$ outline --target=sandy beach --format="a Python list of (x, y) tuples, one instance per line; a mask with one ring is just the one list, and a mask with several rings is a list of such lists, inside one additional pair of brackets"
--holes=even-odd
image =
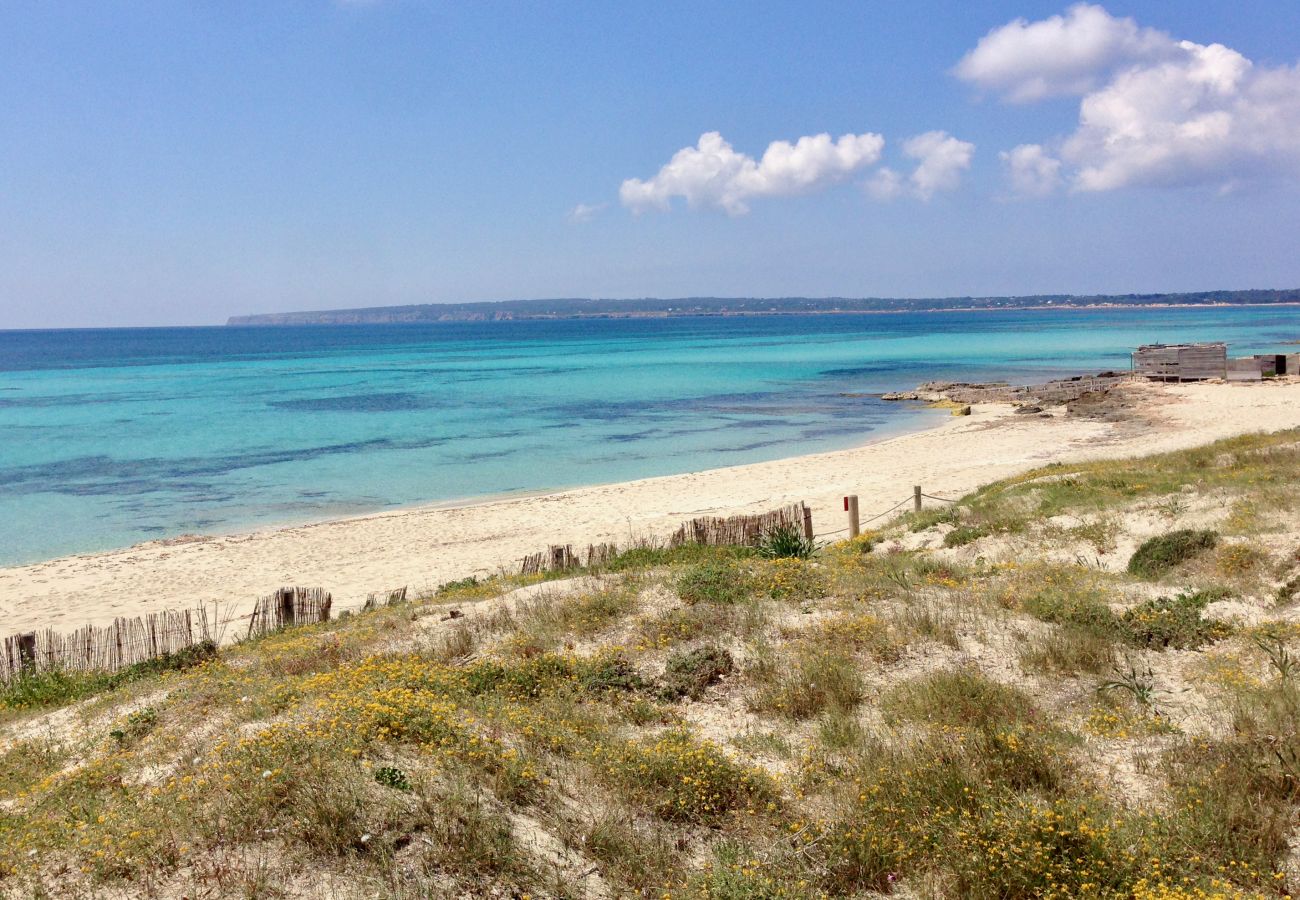
[(686, 518), (762, 510), (805, 499), (811, 505), (818, 534), (843, 528), (842, 496), (858, 493), (864, 520), (887, 510), (920, 484), (928, 494), (955, 498), (989, 481), (1052, 462), (1129, 456), (1184, 448), (1241, 433), (1300, 427), (1300, 380), (1250, 384), (1126, 385), (1120, 395), (1130, 402), (1130, 414), (1116, 422), (1066, 415), (1059, 409), (1049, 416), (1017, 414), (1007, 405), (977, 406), (970, 417), (952, 417), (931, 429), (847, 450), (456, 507), (419, 508), (245, 534), (156, 541), (117, 551), (69, 557), (0, 569), (0, 634), (47, 626), (62, 630), (156, 610), (218, 603), (239, 614), (257, 597), (285, 584), (320, 586), (334, 593), (336, 610), (357, 607), (369, 593), (408, 585), (412, 591), (428, 590), (445, 581), (516, 567), (521, 558), (552, 543), (626, 542), (630, 536), (666, 535)]

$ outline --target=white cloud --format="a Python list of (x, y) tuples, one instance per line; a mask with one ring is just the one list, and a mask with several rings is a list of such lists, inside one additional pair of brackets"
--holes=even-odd
[(1070, 7), (1064, 16), (1058, 15), (1032, 23), (1020, 18), (989, 32), (957, 65), (953, 71), (962, 79), (1001, 93), (1012, 102), (1026, 102), (1056, 95), (1081, 95), (1096, 86), (1099, 78), (1121, 66), (1141, 60), (1158, 59), (1170, 53), (1176, 44), (1167, 34), (1150, 28), (1141, 28), (1130, 18), (1115, 18), (1099, 5), (1080, 3)]
[(902, 194), (905, 189), (903, 176), (891, 168), (883, 167), (878, 170), (865, 182), (864, 186), (870, 196), (879, 201), (886, 201), (894, 199)]
[(1209, 184), (1222, 189), (1253, 179), (1300, 177), (1300, 66), (1262, 67), (1224, 45), (1178, 41), (1124, 19), (1116, 19), (1097, 6), (1074, 6), (1067, 14), (1035, 23), (1015, 22), (991, 33), (958, 65), (958, 74), (980, 84), (1001, 89), (1012, 99), (1024, 100), (1072, 90), (1082, 92), (1078, 126), (1073, 133), (1054, 143), (1053, 154), (1040, 145), (1023, 145), (1005, 155), (1013, 188), (1023, 193), (1044, 193), (1056, 173), (1076, 191), (1106, 191), (1132, 186)]
[(927, 202), (936, 192), (952, 190), (958, 186), (962, 172), (968, 169), (975, 149), (974, 144), (960, 140), (943, 131), (931, 131), (912, 137), (903, 143), (902, 150), (907, 157), (919, 161), (907, 178), (891, 168), (883, 167), (875, 172), (864, 184), (867, 193), (876, 200), (887, 201), (909, 193)]
[(910, 177), (914, 190), (921, 199), (928, 200), (937, 192), (952, 190), (958, 186), (962, 172), (969, 168), (975, 148), (974, 144), (960, 140), (943, 131), (932, 131), (911, 138), (903, 144), (904, 154), (920, 161)]
[(748, 202), (755, 198), (807, 194), (843, 180), (878, 161), (885, 141), (878, 133), (847, 134), (833, 141), (828, 133), (801, 137), (793, 144), (786, 141), (772, 141), (759, 161), (735, 150), (717, 131), (702, 134), (696, 146), (683, 148), (650, 180), (626, 179), (619, 189), (622, 204), (637, 213), (649, 210), (668, 210), (673, 197), (683, 197), (691, 207), (713, 207), (737, 216), (749, 212)]
[(568, 213), (567, 219), (571, 222), (577, 224), (586, 223), (590, 221), (607, 208), (608, 204), (604, 203), (593, 204), (579, 203)]
[(1008, 152), (1003, 152), (999, 155), (1007, 169), (1007, 175), (1014, 193), (1023, 197), (1043, 197), (1054, 193), (1062, 182), (1061, 161), (1051, 156), (1040, 144), (1024, 144)]

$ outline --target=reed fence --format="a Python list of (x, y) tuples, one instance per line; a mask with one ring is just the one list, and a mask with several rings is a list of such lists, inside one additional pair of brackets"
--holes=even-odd
[[(767, 534), (779, 526), (796, 527), (809, 539), (813, 538), (811, 512), (803, 501), (786, 507), (760, 514), (696, 518), (683, 523), (668, 540), (668, 546), (675, 547), (690, 543), (709, 545), (756, 545)], [(519, 571), (523, 576), (603, 565), (618, 557), (619, 549), (614, 543), (590, 544), (584, 551), (575, 552), (572, 545), (552, 545), (546, 550), (523, 557)]]
[(329, 620), (332, 595), (320, 588), (286, 587), (258, 600), (250, 620), (247, 636), (263, 635), (288, 626), (312, 624)]
[(669, 546), (676, 547), (687, 544), (749, 546), (757, 545), (766, 534), (780, 527), (797, 527), (810, 540), (813, 536), (810, 510), (803, 501), (765, 513), (753, 515), (739, 515), (727, 517), (701, 517), (686, 522), (669, 538)]
[[(133, 618), (118, 618), (108, 626), (87, 625), (65, 634), (47, 628), (13, 635), (0, 640), (0, 683), (9, 683), (21, 675), (55, 670), (116, 672), (127, 667), (181, 652), (201, 644), (221, 644), (227, 624), (249, 620), (248, 636), (262, 635), (286, 626), (311, 624), (329, 620), (332, 595), (319, 588), (285, 587), (257, 601), (251, 614), (243, 616), (223, 616), (221, 607), (180, 610), (166, 610)], [(405, 598), (404, 588), (387, 595)]]
[(7, 683), (23, 672), (42, 672), (56, 669), (68, 671), (115, 671), (152, 659), (179, 652), (204, 642), (214, 642), (214, 633), (205, 608), (191, 610), (157, 612), (133, 619), (118, 618), (109, 626), (86, 625), (67, 635), (48, 629), (12, 635), (0, 643), (0, 680)]

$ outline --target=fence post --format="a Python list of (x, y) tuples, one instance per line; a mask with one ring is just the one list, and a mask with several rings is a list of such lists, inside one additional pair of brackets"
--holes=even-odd
[(811, 509), (805, 506), (803, 509), (803, 530), (805, 539), (810, 541), (814, 539)]
[(844, 508), (848, 515), (848, 530), (850, 539), (859, 536), (860, 530), (859, 504), (857, 495), (850, 495), (844, 498)]
[(282, 627), (294, 625), (296, 620), (296, 610), (297, 588), (282, 588), (278, 593), (278, 600), (280, 612), (280, 623)]
[(27, 672), (34, 670), (36, 663), (36, 635), (34, 631), (16, 636), (20, 671)]
[(915, 485), (913, 489), (914, 511), (919, 512), (922, 510), (922, 487), (919, 485)]

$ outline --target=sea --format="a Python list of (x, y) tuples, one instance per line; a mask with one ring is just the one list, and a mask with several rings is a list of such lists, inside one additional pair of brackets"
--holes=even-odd
[(874, 396), (936, 379), (1031, 382), (1065, 374), (1128, 369), (1130, 350), (1141, 343), (1225, 339), (1231, 354), (1289, 351), (1300, 336), (1300, 307), (1206, 307), (570, 320), (367, 326), (164, 328), (0, 332), (0, 565), (19, 564), (193, 533), (225, 533), (433, 503), (449, 503), (700, 470), (854, 446), (932, 425), (944, 413)]

